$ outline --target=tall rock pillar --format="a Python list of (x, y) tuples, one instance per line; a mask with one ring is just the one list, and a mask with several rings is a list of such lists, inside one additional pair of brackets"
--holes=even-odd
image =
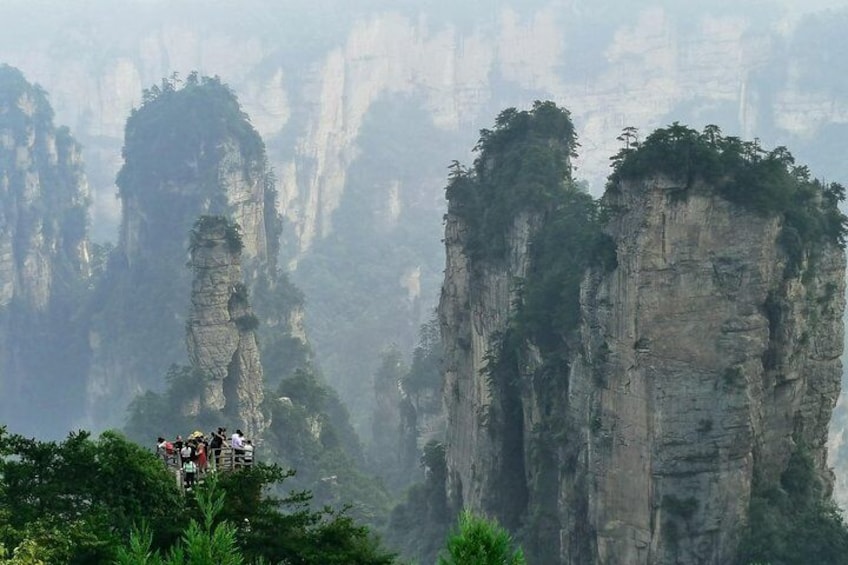
[(245, 432), (250, 436), (259, 435), (268, 425), (261, 411), (263, 396), (263, 374), (255, 330), (259, 322), (249, 303), (247, 289), (242, 280), (241, 257), (242, 243), (238, 227), (220, 216), (203, 216), (197, 222), (191, 236), (191, 257), (190, 264), (193, 274), (191, 305), (186, 328), (187, 349), (191, 365), (203, 374), (206, 380), (203, 394), (196, 405), (199, 410), (217, 410), (240, 421)]

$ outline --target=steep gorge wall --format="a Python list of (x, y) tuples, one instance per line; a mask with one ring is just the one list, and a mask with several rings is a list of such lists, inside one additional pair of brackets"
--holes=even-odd
[(66, 128), (54, 128), (52, 110), (42, 89), (27, 82), (22, 73), (11, 67), (0, 65), (0, 391), (0, 409), (6, 422), (16, 422), (16, 432), (31, 433), (58, 419), (56, 414), (68, 411), (78, 413), (84, 397), (81, 393), (86, 355), (78, 313), (91, 268), (87, 232), (88, 187), (78, 144)]
[[(543, 563), (733, 563), (755, 491), (780, 482), (794, 455), (807, 454), (828, 498), (832, 480), (826, 458), (828, 423), (840, 392), (845, 280), (845, 252), (834, 242), (820, 242), (800, 256), (788, 252), (787, 236), (793, 229), (781, 215), (758, 212), (727, 200), (716, 187), (697, 180), (690, 185), (659, 173), (619, 182), (608, 190), (603, 203), (610, 217), (605, 228), (615, 249), (616, 264), (585, 270), (579, 290), (579, 325), (563, 333), (525, 333), (522, 311), (530, 294), (530, 276), (549, 267), (533, 264), (540, 233), (564, 210), (517, 211), (502, 228), (506, 244), (497, 261), (474, 256), (471, 227), (451, 200), (445, 234), (447, 261), (440, 310), (445, 353), (445, 399), (449, 421), (446, 441), (447, 489), (453, 508), (468, 507), (495, 517), (521, 536), (531, 556)], [(484, 151), (478, 162), (498, 160)]]
[[(439, 308), (445, 354), (444, 394), (447, 410), (446, 438), (450, 491), (455, 504), (496, 512), (506, 525), (517, 528), (520, 516), (513, 509), (526, 507), (527, 488), (524, 480), (523, 457), (514, 451), (517, 446), (513, 443), (509, 452), (505, 451), (504, 439), (491, 433), (487, 417), (493, 409), (493, 404), (517, 399), (495, 398), (491, 380), (486, 376), (493, 348), (506, 332), (517, 296), (516, 280), (524, 278), (527, 274), (530, 253), (529, 245), (541, 221), (540, 214), (522, 213), (515, 218), (506, 238), (508, 244), (507, 261), (500, 266), (475, 265), (466, 254), (468, 229), (464, 222), (454, 215), (448, 214), (445, 227), (446, 273)], [(515, 419), (502, 423), (504, 429), (511, 428), (512, 433), (523, 435), (524, 421)], [(504, 467), (511, 467), (508, 479), (502, 475)], [(518, 496), (518, 500), (501, 499)]]
[(586, 486), (585, 516), (569, 516), (562, 521), (567, 534), (562, 555), (573, 555), (573, 547), (582, 545), (580, 520), (588, 520), (596, 533), (596, 558), (601, 562), (641, 562), (726, 563), (732, 560), (747, 515), (754, 479), (776, 483), (799, 447), (809, 450), (819, 475), (829, 482), (825, 443), (831, 412), (840, 393), (845, 263), (843, 251), (833, 245), (825, 249), (809, 277), (785, 276), (787, 257), (778, 244), (781, 221), (744, 212), (703, 187), (680, 203), (671, 195), (680, 186), (661, 177), (623, 185), (609, 203), (625, 210), (610, 226), (618, 251), (618, 267), (612, 274), (587, 279), (582, 299), (585, 321), (581, 329), (583, 348), (569, 375), (568, 405), (584, 434), (575, 472), (562, 484), (561, 503), (569, 503), (569, 487)]
[[(176, 71), (184, 75), (194, 69), (224, 77), (239, 93), (260, 134), (275, 148), (269, 156), (283, 183), (280, 207), (294, 228), (290, 236), (301, 252), (332, 229), (333, 215), (344, 191), (347, 170), (360, 153), (373, 150), (357, 143), (369, 112), (384, 96), (401, 94), (427, 110), (421, 115), (443, 130), (455, 132), (454, 148), (464, 147), (462, 130), (479, 127), (498, 109), (535, 97), (567, 102), (581, 128), (586, 155), (577, 162), (586, 177), (599, 181), (607, 174), (606, 156), (616, 150), (614, 138), (623, 125), (657, 126), (672, 113), (680, 119), (732, 123), (746, 136), (807, 138), (828, 125), (848, 122), (845, 99), (825, 84), (805, 84), (806, 74), (825, 66), (803, 49), (783, 49), (811, 38), (792, 38), (800, 19), (799, 9), (787, 3), (769, 2), (770, 9), (722, 6), (722, 12), (708, 8), (694, 11), (656, 3), (621, 11), (614, 2), (601, 2), (589, 10), (575, 4), (541, 1), (468, 15), (468, 8), (440, 14), (394, 7), (354, 13), (344, 24), (313, 21), (299, 13), (284, 14), (258, 1), (204, 16), (195, 9), (199, 2), (162, 11), (157, 4), (128, 6), (121, 14), (110, 13), (108, 3), (92, 4), (83, 23), (78, 12), (64, 14), (57, 8), (45, 19), (46, 34), (21, 37), (11, 34), (0, 46), (0, 58), (23, 68), (52, 93), (55, 107), (85, 143), (98, 178), (95, 218), (119, 222), (120, 210), (112, 201), (112, 180), (122, 164), (119, 155), (126, 113), (141, 103), (141, 89)], [(309, 33), (318, 36), (310, 45), (286, 45), (281, 30), (296, 38)], [(12, 21), (31, 19), (32, 13), (23, 8), (9, 11)], [(778, 64), (789, 72), (778, 72), (771, 66), (781, 55), (788, 58)], [(838, 8), (836, 3), (823, 2), (808, 9)], [(134, 32), (121, 31), (131, 21)], [(79, 57), (96, 51), (101, 57)], [(446, 147), (445, 161), (455, 153)]]
[[(122, 202), (114, 197), (126, 116), (142, 103), (141, 89), (178, 70), (183, 78), (193, 69), (220, 76), (237, 91), (256, 128), (268, 144), (268, 160), (280, 179), (278, 209), (286, 218), (284, 258), (302, 267), (293, 277), (311, 299), (306, 319), (327, 377), (357, 413), (368, 410), (369, 386), (380, 350), (390, 341), (411, 349), (440, 284), (442, 264), (438, 240), (444, 207), (442, 197), (444, 165), (468, 150), (467, 131), (479, 128), (499, 109), (544, 97), (566, 102), (580, 127), (584, 154), (576, 162), (582, 176), (599, 188), (622, 126), (654, 127), (671, 120), (721, 123), (727, 130), (796, 148), (796, 153), (830, 179), (846, 176), (841, 152), (848, 126), (842, 66), (844, 7), (834, 1), (685, 6), (660, 1), (626, 7), (608, 0), (586, 7), (577, 2), (546, 0), (492, 6), (473, 3), (445, 10), (421, 6), (370, 4), (368, 9), (331, 0), (339, 17), (327, 19), (318, 11), (281, 10), (275, 3), (258, 0), (208, 9), (204, 2), (135, 2), (118, 9), (104, 0), (73, 8), (10, 0), (4, 12), (7, 31), (0, 40), (0, 59), (16, 64), (47, 89), (61, 121), (70, 125), (85, 147), (92, 192), (92, 231), (97, 241), (118, 239)], [(328, 283), (347, 257), (343, 288)], [(354, 295), (363, 307), (347, 313), (341, 295)], [(104, 361), (103, 382), (114, 368)], [(317, 266), (308, 260), (317, 247)], [(381, 299), (371, 297), (379, 282)]]

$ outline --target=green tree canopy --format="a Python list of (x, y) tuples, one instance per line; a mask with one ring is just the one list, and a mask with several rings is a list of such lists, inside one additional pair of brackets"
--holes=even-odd
[[(367, 527), (358, 524), (343, 510), (313, 510), (311, 492), (293, 492), (281, 499), (270, 492), (293, 474), (278, 467), (259, 464), (237, 472), (223, 474), (212, 484), (194, 489), (200, 496), (182, 494), (173, 475), (152, 452), (144, 449), (113, 432), (105, 432), (95, 440), (86, 432), (72, 433), (63, 442), (42, 442), (12, 434), (0, 427), (0, 562), (66, 564), (110, 563), (121, 555), (138, 550), (155, 561), (157, 555), (181, 558), (173, 563), (227, 563), (284, 562), (299, 565), (352, 564), (388, 564), (394, 561), (393, 555), (385, 551)], [(225, 557), (203, 560), (213, 553)]]
[(514, 108), (505, 109), (497, 118), (493, 129), (482, 129), (475, 150), (477, 156), (471, 169), (464, 168), (457, 160), (451, 166), (446, 192), (450, 213), (459, 217), (469, 226), (466, 250), (474, 258), (498, 259), (505, 250), (505, 233), (512, 219), (521, 211), (530, 209), (543, 210), (555, 207), (558, 199), (567, 188), (571, 179), (570, 160), (578, 144), (569, 112), (549, 101), (536, 101), (530, 111), (519, 111)]
[(476, 516), (466, 510), (459, 517), (459, 530), (449, 536), (443, 555), (439, 557), (438, 565), (524, 565), (526, 561), (520, 548), (513, 550), (511, 537), (505, 530), (495, 523)]
[(115, 546), (142, 517), (157, 524), (156, 543), (169, 544), (175, 537), (183, 517), (184, 504), (173, 477), (153, 454), (113, 432), (105, 432), (97, 439), (82, 431), (70, 434), (63, 442), (43, 442), (8, 433), (0, 427), (0, 542), (10, 553), (18, 548), (37, 547), (47, 563), (65, 563), (103, 562), (109, 559)]
[(848, 222), (837, 205), (845, 199), (845, 188), (837, 182), (827, 183), (811, 178), (809, 168), (797, 164), (787, 148), (781, 146), (769, 151), (762, 148), (758, 140), (746, 141), (734, 136), (723, 136), (717, 125), (707, 125), (701, 133), (675, 121), (671, 126), (655, 130), (640, 144), (635, 128), (626, 128), (620, 137), (624, 147), (611, 159), (613, 170), (609, 178), (608, 191), (619, 191), (621, 181), (664, 175), (680, 184), (680, 191), (684, 196), (700, 181), (715, 188), (721, 196), (758, 214), (783, 216), (784, 226), (781, 241), (790, 257), (790, 266), (798, 267), (803, 253), (814, 255), (821, 243), (832, 243), (844, 248), (848, 231)]

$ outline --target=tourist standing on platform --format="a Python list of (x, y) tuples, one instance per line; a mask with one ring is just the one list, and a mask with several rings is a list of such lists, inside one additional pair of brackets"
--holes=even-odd
[(240, 429), (237, 429), (235, 433), (232, 435), (231, 444), (234, 454), (234, 462), (233, 464), (234, 468), (240, 467), (242, 465), (244, 458), (244, 436)]
[(173, 444), (176, 456), (176, 459), (179, 464), (179, 468), (183, 468), (182, 467), (181, 453), (184, 445), (181, 435), (177, 435), (175, 440)]
[(244, 465), (248, 467), (252, 466), (254, 457), (254, 447), (251, 440), (246, 440), (244, 443), (244, 453), (243, 457)]
[(183, 465), (187, 462), (194, 462), (194, 448), (190, 442), (185, 443), (180, 451), (181, 462)]
[(225, 438), (226, 428), (218, 427), (216, 432), (212, 432), (212, 438), (210, 443), (210, 447), (212, 450), (212, 454), (216, 470), (220, 468), (221, 450), (223, 446)]
[(184, 484), (186, 489), (189, 490), (194, 486), (196, 478), (197, 469), (197, 465), (190, 457), (183, 462)]
[(168, 455), (167, 444), (166, 440), (161, 436), (157, 438), (156, 452), (156, 456), (160, 458), (167, 464)]
[(197, 455), (198, 473), (204, 474), (207, 470), (208, 463), (207, 456), (207, 446), (205, 438), (200, 438), (197, 443)]

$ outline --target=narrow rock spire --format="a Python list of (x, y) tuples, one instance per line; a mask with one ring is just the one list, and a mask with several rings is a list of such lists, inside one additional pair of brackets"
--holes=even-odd
[(242, 280), (241, 257), (242, 244), (239, 227), (220, 216), (202, 216), (197, 221), (191, 235), (191, 257), (190, 264), (193, 274), (190, 310), (186, 328), (187, 351), (192, 366), (203, 373), (206, 379), (202, 397), (191, 409), (220, 411), (238, 420), (249, 436), (257, 436), (268, 426), (260, 408), (263, 398), (263, 373), (255, 331), (258, 321), (249, 303), (247, 289)]

